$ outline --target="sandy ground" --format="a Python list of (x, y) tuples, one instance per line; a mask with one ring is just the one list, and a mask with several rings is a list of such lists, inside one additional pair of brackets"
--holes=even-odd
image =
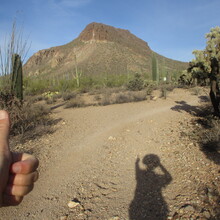
[[(191, 142), (183, 133), (192, 126), (190, 122), (201, 100), (198, 96), (192, 95), (192, 91), (176, 89), (169, 93), (167, 99), (160, 99), (135, 103), (121, 104), (106, 106), (65, 109), (62, 106), (53, 110), (52, 117), (58, 122), (54, 127), (54, 133), (46, 135), (38, 139), (30, 141), (22, 146), (17, 146), (18, 150), (28, 149), (34, 152), (40, 161), (39, 173), (40, 177), (33, 192), (26, 196), (21, 205), (17, 207), (4, 208), (0, 209), (0, 219), (9, 220), (19, 220), (34, 219), (41, 220), (90, 219), (115, 220), (130, 219), (134, 220), (177, 219), (180, 214), (183, 219), (208, 219), (212, 213), (200, 208), (202, 204), (198, 192), (198, 187), (205, 182), (207, 175), (213, 179), (218, 171), (217, 166), (205, 156), (196, 143)], [(74, 208), (69, 208), (67, 203), (73, 199)], [(208, 95), (204, 92), (203, 96)]]

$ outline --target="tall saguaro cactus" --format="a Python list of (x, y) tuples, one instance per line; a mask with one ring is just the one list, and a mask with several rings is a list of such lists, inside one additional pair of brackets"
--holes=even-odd
[(153, 53), (152, 60), (152, 80), (158, 82), (159, 82), (159, 75), (158, 66), (158, 62), (156, 57)]
[(11, 91), (21, 102), (23, 99), (23, 77), (22, 66), (21, 57), (17, 54), (13, 54), (12, 57), (12, 70), (11, 87)]

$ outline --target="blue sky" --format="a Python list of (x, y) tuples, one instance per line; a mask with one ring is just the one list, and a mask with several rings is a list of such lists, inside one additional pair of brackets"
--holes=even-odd
[(206, 43), (205, 34), (209, 32), (211, 27), (220, 26), (220, 0), (0, 0), (0, 43), (2, 43), (4, 38), (10, 33), (13, 20), (16, 19), (17, 27), (23, 29), (23, 38), (28, 40), (31, 44), (28, 56), (32, 55), (39, 50), (48, 48), (54, 46), (62, 45), (71, 41), (77, 37), (87, 24), (94, 22), (98, 22), (120, 28), (127, 29), (134, 34), (148, 43), (151, 49), (160, 54), (173, 59), (183, 61), (189, 61), (193, 58), (192, 51), (196, 49), (204, 49)]

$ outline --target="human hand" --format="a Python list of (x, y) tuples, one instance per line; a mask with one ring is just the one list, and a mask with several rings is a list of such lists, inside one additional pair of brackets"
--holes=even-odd
[(136, 162), (139, 162), (140, 160), (140, 156), (138, 155), (140, 154), (136, 155)]
[(31, 192), (34, 186), (34, 182), (36, 182), (38, 178), (38, 173), (36, 169), (37, 169), (39, 163), (37, 159), (33, 156), (25, 153), (16, 153), (12, 152), (11, 154), (12, 158), (12, 164), (9, 171), (10, 172), (8, 180), (3, 196), (3, 205), (6, 206), (14, 206), (20, 204), (24, 196), (30, 192)]
[(35, 157), (28, 154), (20, 153), (16, 153), (10, 152), (8, 141), (9, 135), (9, 129), (10, 125), (8, 112), (4, 111), (0, 111), (0, 207), (3, 206), (18, 205), (22, 200), (24, 195), (30, 192), (33, 188), (33, 184), (38, 178), (38, 174), (36, 170), (38, 166), (38, 161)]
[(9, 171), (11, 163), (11, 154), (9, 149), (9, 145), (8, 141), (9, 137), (9, 126), (10, 128), (9, 116), (6, 111), (0, 111), (0, 208), (3, 204), (3, 193), (6, 187), (8, 181)]

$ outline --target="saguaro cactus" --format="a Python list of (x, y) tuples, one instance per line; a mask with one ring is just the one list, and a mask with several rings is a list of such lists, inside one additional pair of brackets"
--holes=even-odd
[(152, 80), (158, 82), (159, 82), (159, 75), (158, 66), (158, 62), (156, 57), (153, 53), (152, 60)]
[(22, 66), (21, 57), (17, 54), (13, 54), (12, 57), (12, 69), (11, 86), (11, 90), (12, 94), (14, 94), (21, 102), (23, 99), (23, 77)]

